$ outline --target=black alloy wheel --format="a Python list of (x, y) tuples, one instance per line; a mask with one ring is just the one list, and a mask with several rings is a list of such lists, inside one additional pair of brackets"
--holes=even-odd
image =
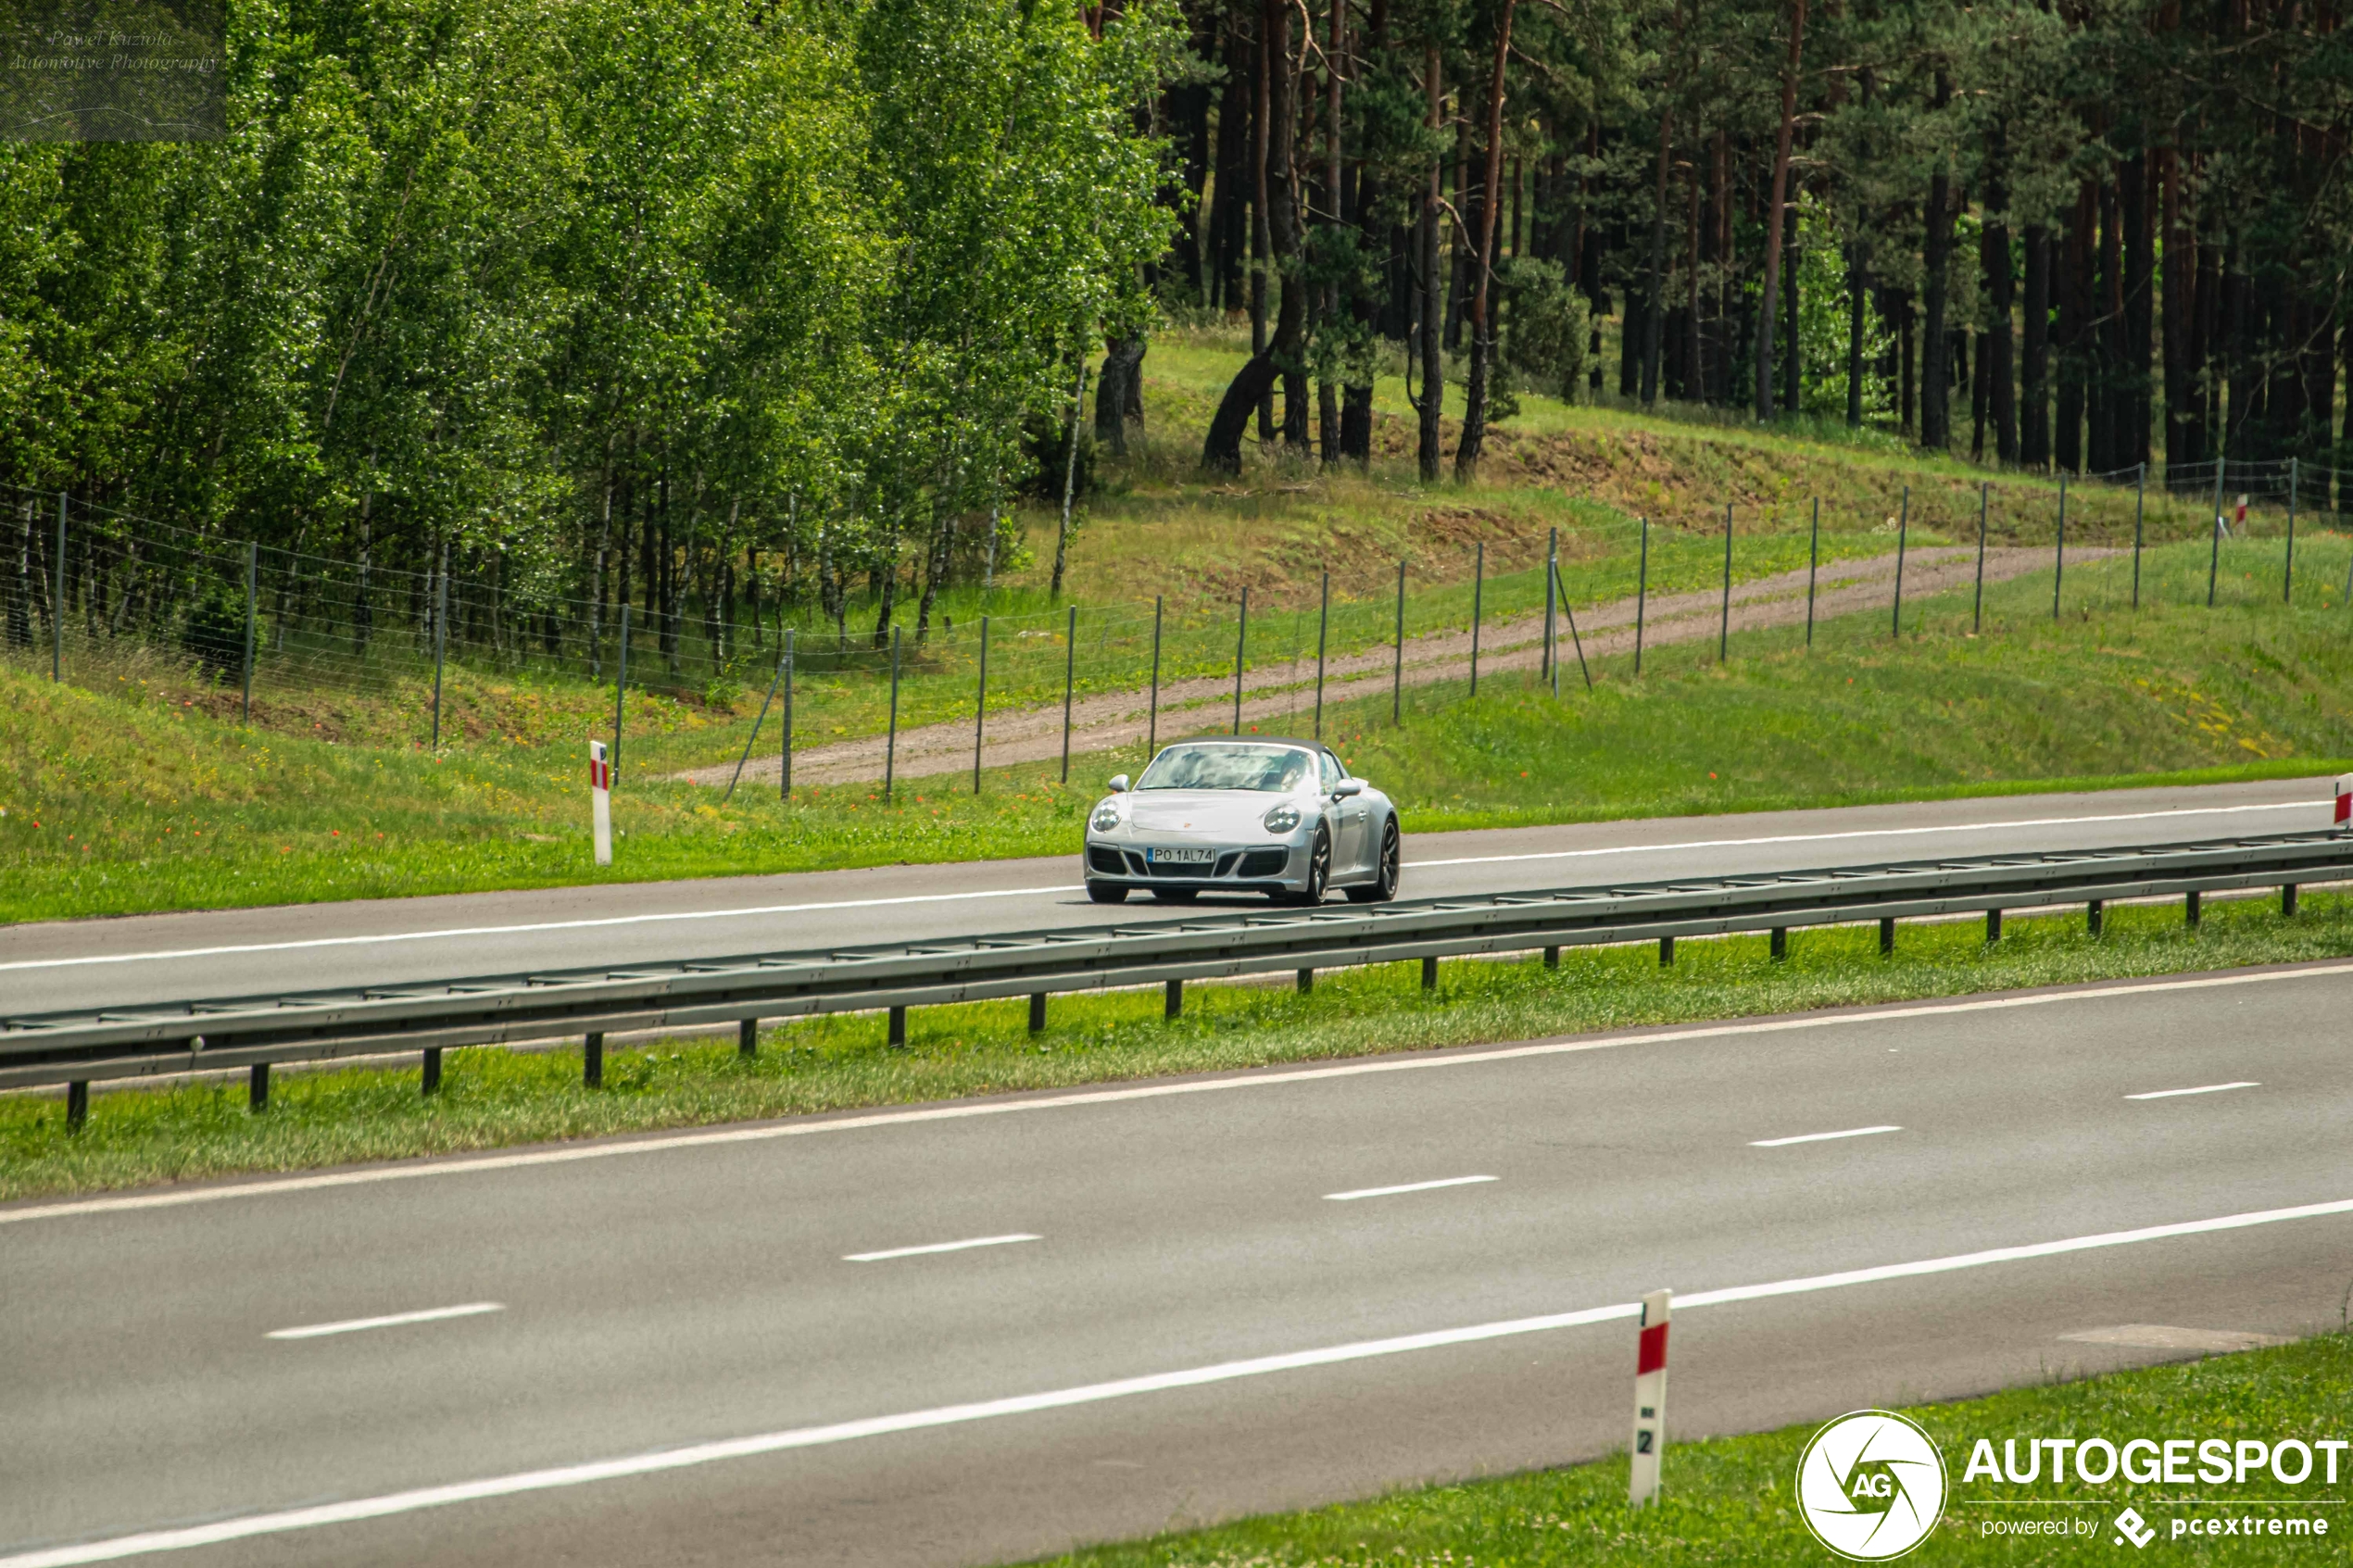
[(1296, 892), (1281, 892), (1275, 895), (1275, 902), (1304, 907), (1317, 906), (1322, 903), (1327, 891), (1331, 856), (1331, 842), (1327, 827), (1318, 825), (1311, 850), (1306, 887)]
[(1384, 826), (1377, 877), (1373, 884), (1346, 888), (1347, 897), (1353, 902), (1369, 904), (1388, 901), (1395, 897), (1400, 884), (1402, 861), (1402, 836), (1395, 821), (1392, 817)]

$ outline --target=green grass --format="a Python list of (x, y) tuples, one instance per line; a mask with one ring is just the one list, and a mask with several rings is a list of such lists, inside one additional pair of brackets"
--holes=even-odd
[[(2306, 1486), (2286, 1489), (2265, 1478), (2246, 1487), (2014, 1486), (1961, 1480), (1975, 1440), (2103, 1435), (2116, 1441), (2141, 1435), (2316, 1439), (2338, 1436), (2353, 1393), (2353, 1336), (2340, 1331), (2287, 1346), (1906, 1410), (1942, 1449), (1952, 1490), (1939, 1527), (1907, 1562), (2021, 1564), (2113, 1559), (2111, 1518), (2128, 1503), (2161, 1529), (2154, 1547), (2169, 1561), (2304, 1563), (2345, 1560), (2353, 1517), (2342, 1505), (2353, 1485), (2325, 1486), (2322, 1468)], [(1820, 1564), (1836, 1561), (1807, 1534), (1792, 1500), (1798, 1459), (1815, 1425), (1669, 1446), (1658, 1502), (1637, 1512), (1627, 1507), (1625, 1459), (1443, 1486), (1087, 1550), (1051, 1560), (1059, 1568), (1379, 1568), (1445, 1564), (1526, 1568), (1548, 1565)], [(2327, 1537), (2171, 1537), (2174, 1517), (2326, 1518)], [(2066, 1538), (1987, 1536), (1990, 1521), (2085, 1518), (2094, 1532)], [(2169, 1507), (2185, 1489), (2221, 1497), (2299, 1495), (2302, 1506)], [(2095, 1507), (2016, 1508), (1999, 1500), (2096, 1499)]]
[(1881, 958), (1872, 928), (1795, 933), (1786, 962), (1771, 962), (1762, 937), (1683, 942), (1674, 969), (1661, 972), (1650, 947), (1565, 949), (1557, 972), (1532, 961), (1445, 963), (1438, 991), (1423, 993), (1414, 963), (1327, 972), (1307, 997), (1287, 986), (1193, 986), (1180, 1020), (1164, 1020), (1159, 990), (1054, 998), (1046, 1032), (1031, 1036), (1021, 999), (914, 1010), (905, 1049), (889, 1049), (880, 1016), (833, 1016), (767, 1030), (758, 1060), (741, 1061), (732, 1041), (686, 1040), (610, 1051), (602, 1090), (582, 1088), (577, 1049), (526, 1053), (486, 1048), (451, 1054), (438, 1097), (421, 1098), (415, 1063), (282, 1074), (266, 1114), (247, 1113), (243, 1079), (165, 1088), (97, 1088), (84, 1131), (68, 1135), (60, 1099), (0, 1097), (0, 1199), (475, 1149), (509, 1145), (1107, 1081), (2185, 971), (2337, 958), (2353, 952), (2353, 897), (2312, 895), (2292, 921), (2257, 899), (2211, 904), (2200, 929), (2185, 930), (2178, 906), (2112, 907), (2101, 938), (2085, 935), (2080, 916), (2014, 920), (1992, 948), (1974, 922), (1906, 926), (1894, 959)]
[[(1716, 663), (1713, 640), (1653, 649), (1638, 684), (1624, 655), (1597, 659), (1591, 695), (1569, 664), (1557, 703), (1527, 674), (1490, 674), (1474, 704), (1456, 682), (1410, 692), (1403, 727), (1390, 727), (1386, 696), (1331, 706), (1325, 726), (1351, 764), (1402, 802), (1408, 831), (1842, 804), (2114, 784), (2206, 781), (2323, 773), (2353, 755), (2353, 628), (2343, 606), (2233, 602), (2205, 610), (2203, 551), (2177, 545), (2149, 553), (2142, 609), (2129, 609), (2129, 561), (2070, 567), (2063, 618), (2049, 618), (2047, 574), (1990, 588), (1982, 635), (1971, 636), (1968, 593), (1907, 603), (1901, 645), (1877, 611), (1823, 622), (1809, 652), (1797, 627), (1735, 633), (1729, 663)], [(615, 866), (589, 866), (580, 736), (596, 720), (568, 694), (452, 682), (452, 710), (491, 712), (525, 745), (484, 741), (445, 750), (334, 738), (337, 713), (323, 706), (312, 736), (265, 730), (126, 682), (114, 693), (57, 685), (0, 667), (0, 921), (1075, 852), (1083, 813), (1110, 772), (1135, 770), (1140, 750), (1080, 758), (1066, 787), (1051, 766), (992, 770), (976, 799), (964, 774), (905, 781), (887, 804), (874, 784), (801, 789), (789, 808), (755, 787), (720, 807), (715, 791), (662, 781), (625, 755)], [(632, 734), (689, 733), (707, 721), (697, 708), (642, 694), (632, 697)], [(2343, 570), (2344, 541), (2314, 544), (2315, 577)], [(1313, 691), (1301, 687), (1283, 728), (1309, 728)], [(2248, 546), (2243, 583), (2263, 563)]]

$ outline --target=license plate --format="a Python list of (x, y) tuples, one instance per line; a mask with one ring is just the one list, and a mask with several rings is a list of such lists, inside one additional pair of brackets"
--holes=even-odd
[(1208, 864), (1214, 860), (1214, 851), (1208, 847), (1150, 848), (1147, 855), (1151, 862), (1157, 864)]

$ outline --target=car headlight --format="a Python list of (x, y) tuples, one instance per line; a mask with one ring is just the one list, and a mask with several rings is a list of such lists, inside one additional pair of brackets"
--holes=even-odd
[(1096, 808), (1090, 820), (1090, 827), (1095, 832), (1104, 834), (1111, 833), (1119, 827), (1121, 820), (1116, 805), (1107, 799)]
[(1302, 820), (1300, 809), (1295, 803), (1287, 801), (1268, 809), (1262, 821), (1269, 833), (1286, 834), (1295, 829)]

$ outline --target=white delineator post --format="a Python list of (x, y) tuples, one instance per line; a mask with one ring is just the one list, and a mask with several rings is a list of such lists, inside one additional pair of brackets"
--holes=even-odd
[(595, 863), (599, 866), (610, 865), (611, 860), (610, 770), (605, 742), (591, 740), (590, 745), (590, 777)]
[(2353, 774), (2340, 775), (2334, 782), (2334, 823), (2340, 830), (2353, 823)]
[(1667, 1357), (1671, 1290), (1658, 1290), (1643, 1296), (1638, 1340), (1635, 1418), (1630, 1453), (1629, 1505), (1638, 1507), (1654, 1498), (1658, 1490), (1665, 1437), (1664, 1404), (1667, 1383)]

